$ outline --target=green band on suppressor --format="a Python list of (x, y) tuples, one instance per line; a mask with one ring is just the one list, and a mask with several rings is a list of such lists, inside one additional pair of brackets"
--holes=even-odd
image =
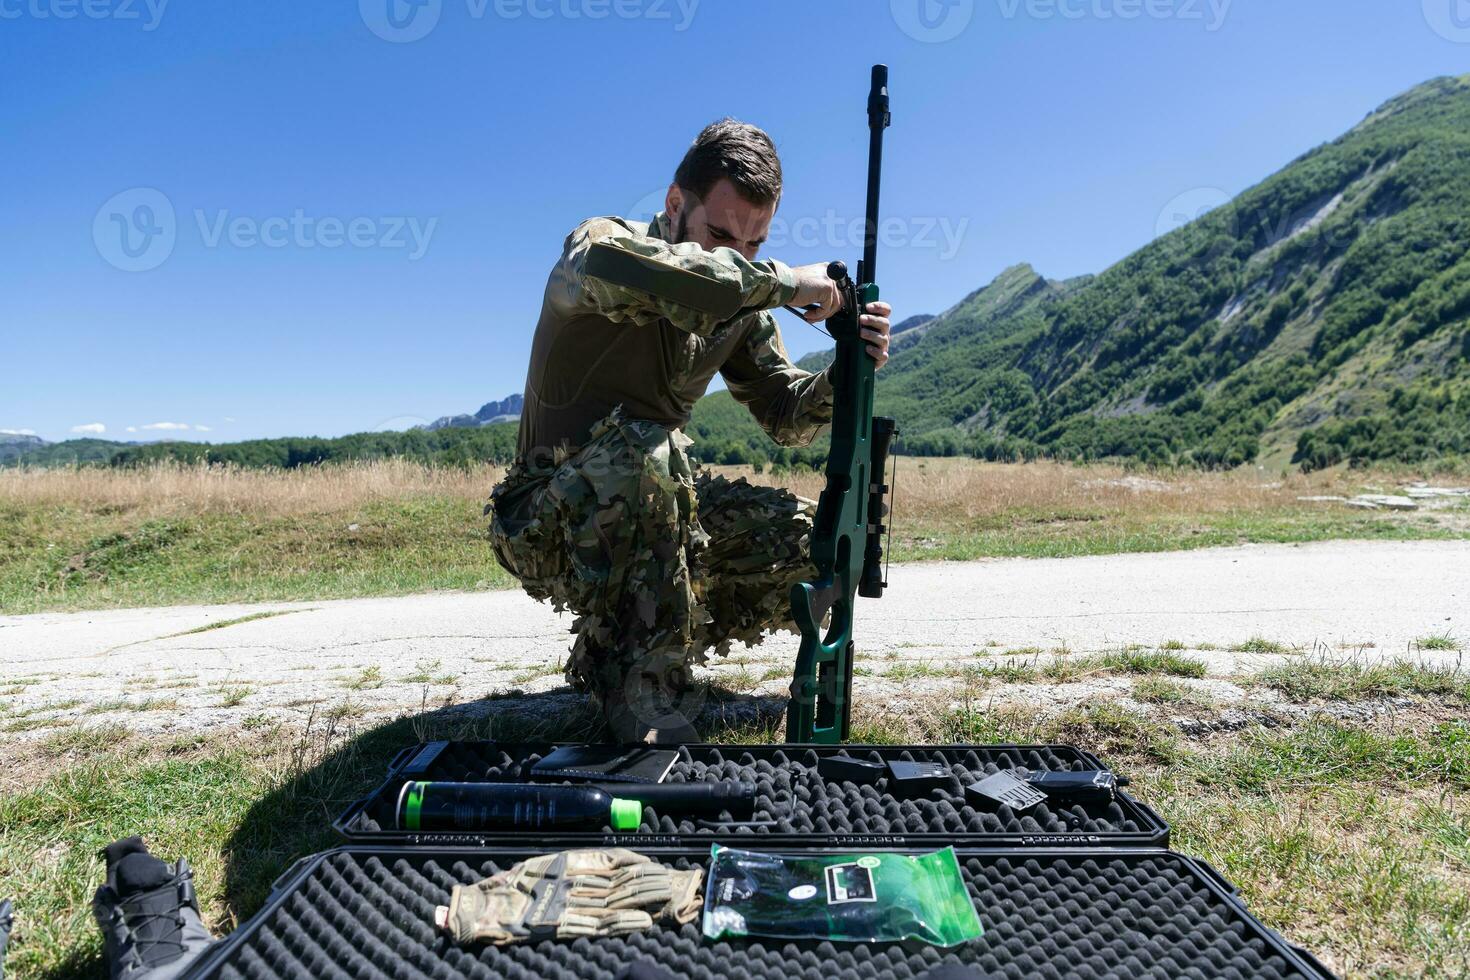
[(409, 830), (419, 830), (420, 814), (425, 789), (427, 784), (423, 782), (416, 782), (411, 784), (405, 802), (404, 822)]

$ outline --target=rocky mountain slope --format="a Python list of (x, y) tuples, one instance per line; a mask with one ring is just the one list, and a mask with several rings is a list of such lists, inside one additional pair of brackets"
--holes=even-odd
[[(1154, 242), (1095, 277), (1053, 283), (1023, 264), (1012, 268), (927, 325), (917, 339), (897, 350), (878, 380), (879, 409), (899, 418), (908, 452), (975, 455), (990, 458), (1131, 458), (1149, 462), (1225, 466), (1254, 462), (1321, 467), (1345, 460), (1424, 462), (1470, 454), (1470, 81), (1470, 77), (1436, 79), (1387, 102), (1341, 138), (1309, 152), (1230, 203)], [(693, 427), (723, 451), (757, 440), (721, 393), (701, 402)]]

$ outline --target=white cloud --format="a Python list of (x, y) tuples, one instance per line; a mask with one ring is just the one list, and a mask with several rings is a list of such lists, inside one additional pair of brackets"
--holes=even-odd
[(0, 434), (9, 435), (22, 435), (31, 436), (36, 435), (35, 431), (30, 429), (18, 429), (0, 428)]
[(70, 432), (76, 434), (103, 434), (106, 430), (106, 426), (100, 422), (76, 425), (70, 428)]
[(141, 426), (142, 430), (153, 431), (187, 431), (191, 429), (190, 425), (186, 423), (168, 422), (157, 422)]
[(195, 425), (194, 427), (195, 431), (206, 432), (212, 431), (210, 427), (203, 425)]
[(134, 433), (138, 431), (136, 426), (127, 426), (126, 431), (130, 433)]
[(225, 417), (223, 421), (227, 423), (234, 423), (236, 420), (232, 417)]

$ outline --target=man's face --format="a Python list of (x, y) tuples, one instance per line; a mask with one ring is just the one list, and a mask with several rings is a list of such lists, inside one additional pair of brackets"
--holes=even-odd
[(672, 184), (667, 192), (665, 209), (669, 217), (675, 242), (694, 242), (707, 251), (721, 246), (728, 247), (740, 253), (748, 260), (753, 260), (767, 237), (776, 209), (776, 203), (762, 205), (754, 204), (745, 199), (728, 179), (721, 178), (711, 189), (708, 195), (702, 200)]

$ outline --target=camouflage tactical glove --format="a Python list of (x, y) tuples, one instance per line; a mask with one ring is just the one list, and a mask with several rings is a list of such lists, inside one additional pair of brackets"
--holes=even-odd
[(693, 920), (701, 905), (702, 868), (679, 872), (630, 850), (616, 848), (573, 850), (531, 858), (474, 885), (454, 886), (449, 906), (436, 909), (436, 923), (460, 942), (487, 941), (498, 945), (545, 938), (619, 935), (650, 928), (656, 920), (682, 924)]

